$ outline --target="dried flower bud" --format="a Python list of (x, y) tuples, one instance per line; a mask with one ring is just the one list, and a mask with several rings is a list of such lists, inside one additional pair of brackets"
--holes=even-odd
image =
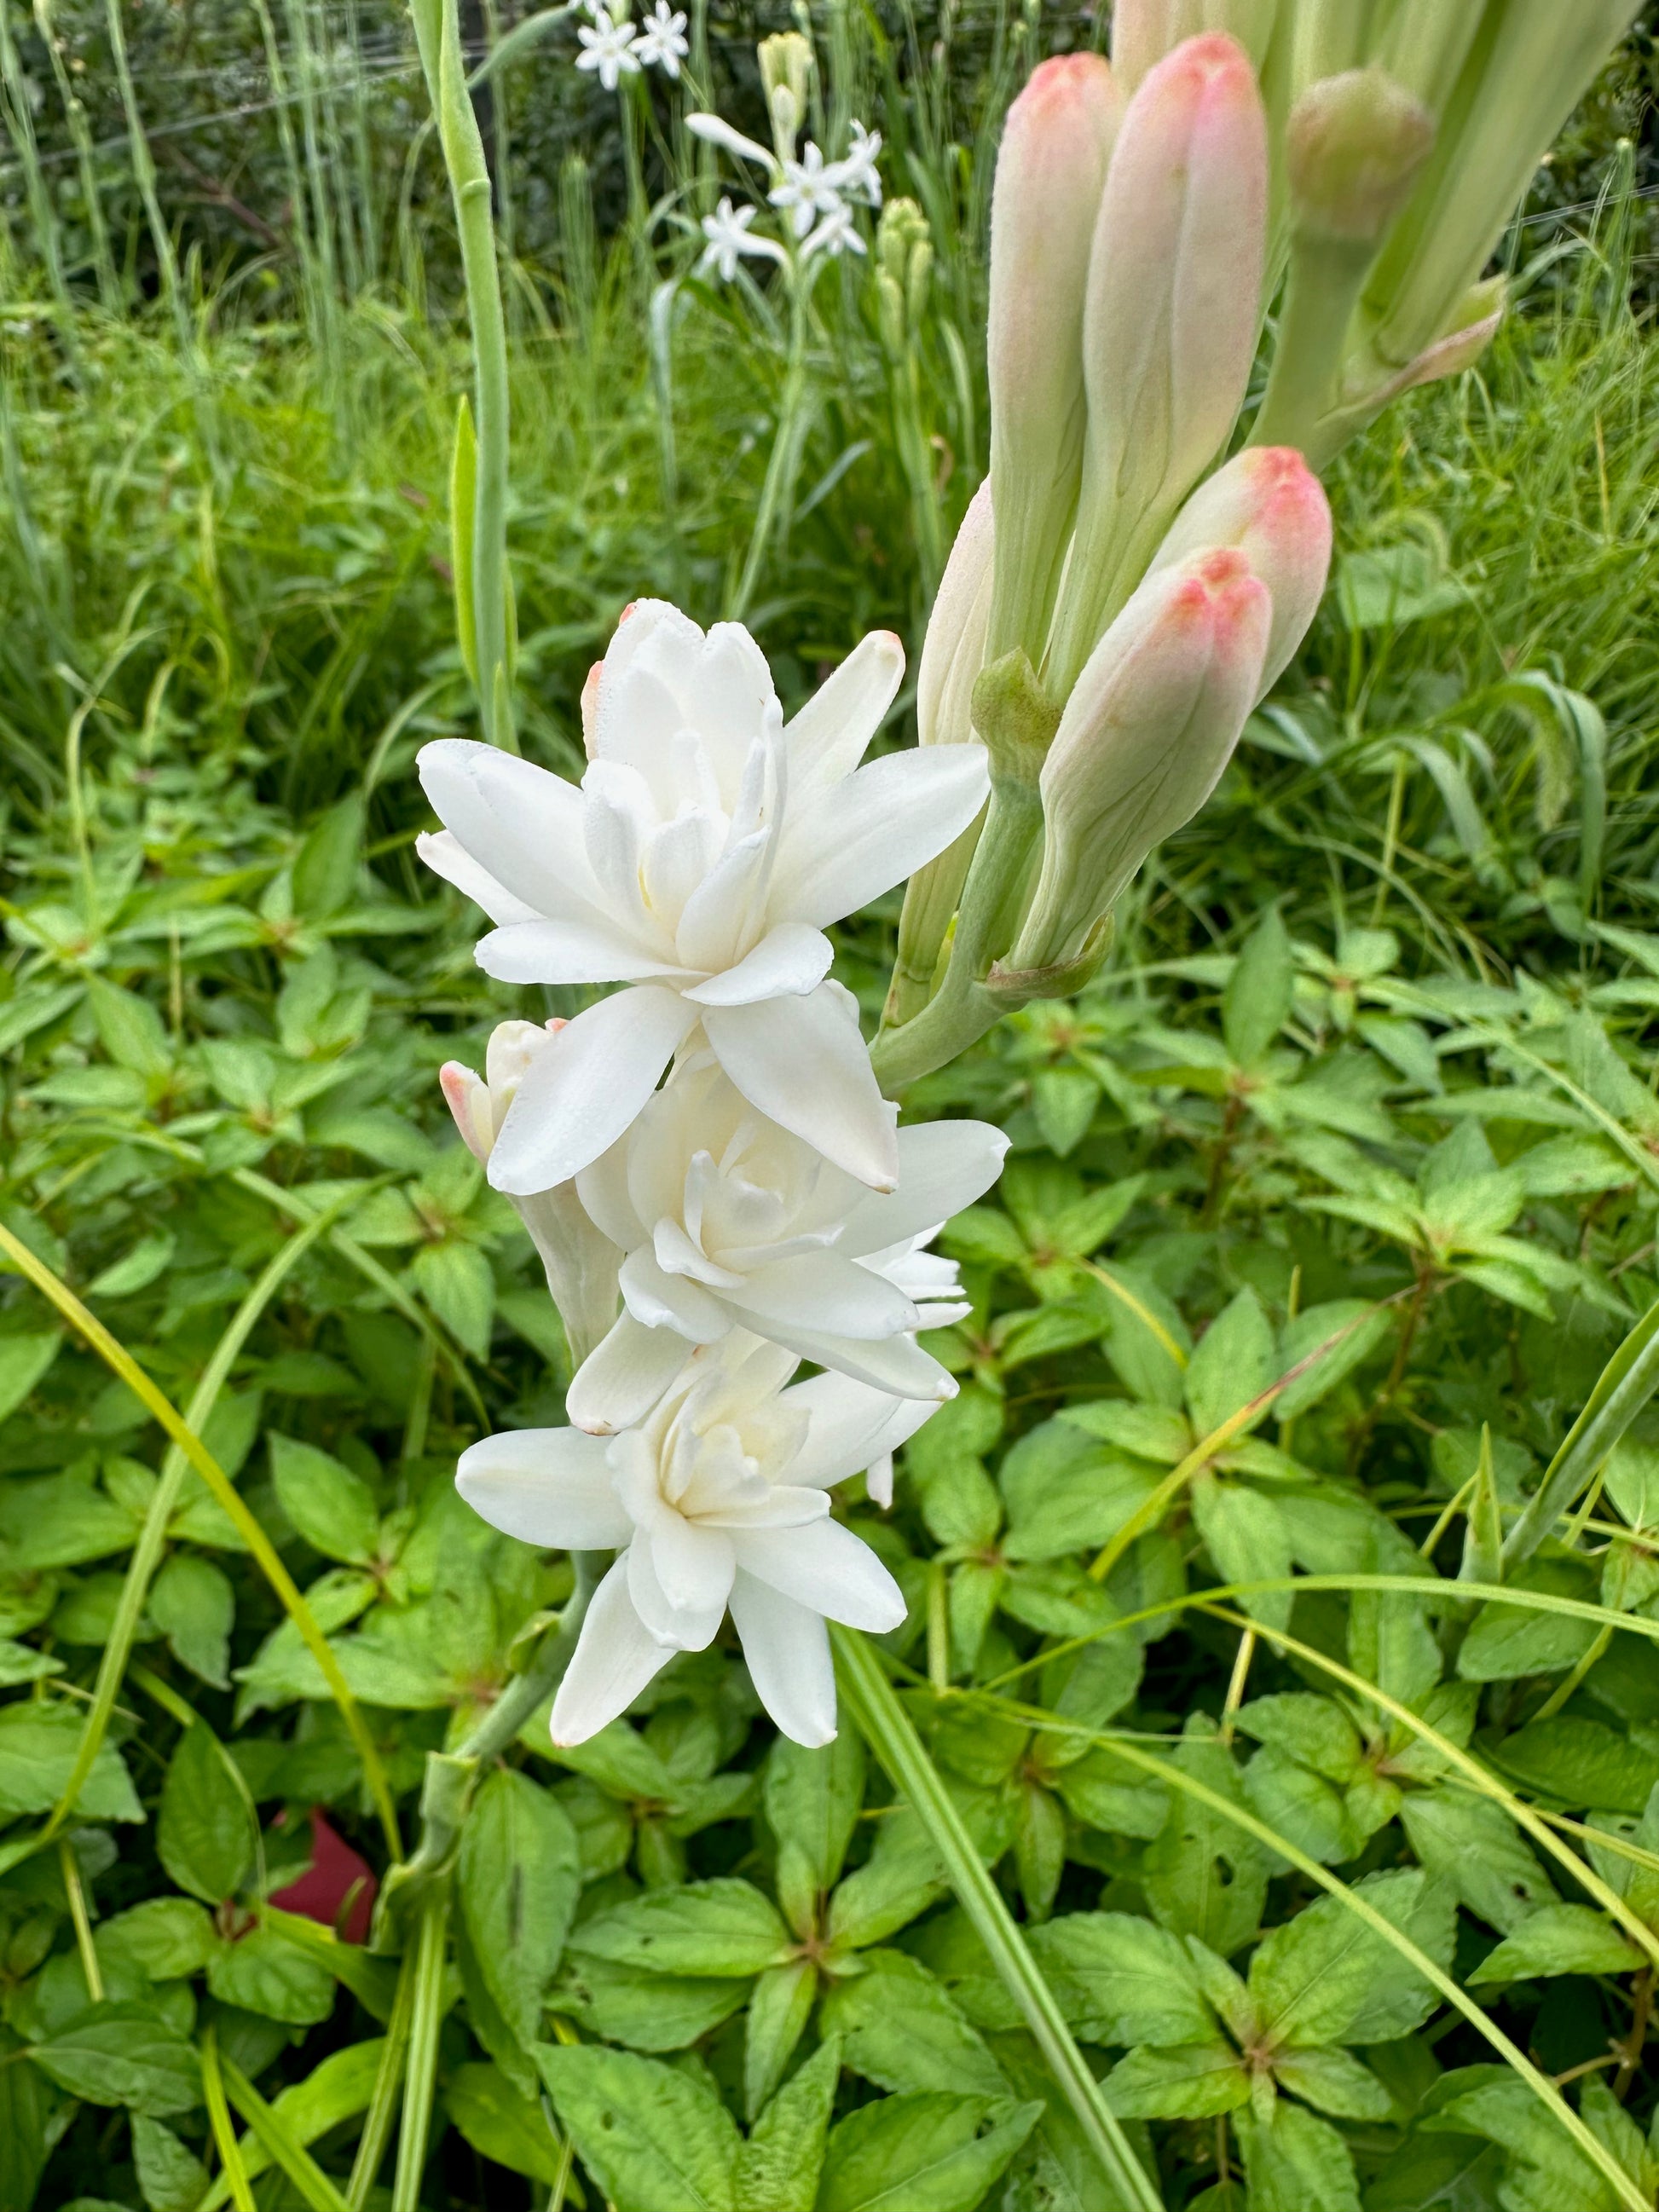
[(1297, 101), (1289, 118), (1286, 137), (1287, 171), (1293, 220), (1304, 234), (1347, 245), (1374, 246), (1403, 207), (1435, 138), (1434, 120), (1424, 106), (1383, 70), (1367, 66), (1312, 83)]
[(1007, 965), (1020, 972), (1054, 967), (1075, 957), (1152, 848), (1199, 811), (1225, 767), (1259, 691), (1272, 623), (1271, 596), (1241, 550), (1212, 548), (1146, 580), (1101, 641), (1073, 691), (1040, 776), (1046, 840), (1037, 889)]
[(998, 515), (998, 575), (992, 618), (993, 652), (1020, 645), (1039, 659), (1077, 500), (1085, 432), (1082, 326), (1092, 240), (1119, 112), (1110, 71), (1102, 58), (1085, 53), (1052, 59), (1040, 65), (1009, 111), (998, 160), (993, 203), (988, 348), (992, 415), (991, 477)]
[(1182, 509), (1152, 563), (1152, 575), (1170, 568), (1208, 548), (1239, 550), (1271, 595), (1272, 615), (1258, 699), (1267, 695), (1297, 649), (1315, 616), (1327, 581), (1333, 544), (1330, 506), (1321, 484), (1299, 453), (1291, 447), (1248, 448), (1199, 488)]
[(1259, 329), (1265, 254), (1267, 153), (1265, 112), (1247, 55), (1231, 39), (1217, 34), (1188, 40), (1152, 70), (1129, 104), (1111, 161), (1091, 254), (1083, 342), (1088, 423), (1078, 529), (1047, 672), (1054, 696), (1064, 698), (1108, 623), (1124, 603), (1182, 501), (1229, 438), (1245, 394)]

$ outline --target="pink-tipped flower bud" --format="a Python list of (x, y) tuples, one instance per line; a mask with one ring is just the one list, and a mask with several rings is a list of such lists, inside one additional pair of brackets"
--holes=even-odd
[(996, 168), (992, 208), (988, 350), (991, 405), (991, 473), (999, 520), (999, 578), (993, 622), (997, 652), (1019, 645), (1038, 657), (1076, 505), (1085, 429), (1083, 319), (1092, 240), (1120, 111), (1109, 67), (1099, 55), (1081, 53), (1047, 60), (1037, 68), (1008, 112)]
[(1113, 71), (1125, 95), (1132, 94), (1158, 62), (1188, 39), (1219, 31), (1238, 41), (1258, 71), (1266, 57), (1279, 9), (1279, 0), (1116, 0), (1112, 11), (1110, 57)]
[(1037, 890), (1006, 967), (1028, 971), (1073, 960), (1152, 848), (1196, 814), (1218, 781), (1259, 692), (1272, 623), (1271, 597), (1242, 550), (1212, 548), (1146, 580), (1103, 638), (1071, 695), (1041, 775), (1045, 843)]
[(1358, 246), (1374, 246), (1404, 205), (1436, 137), (1433, 118), (1421, 102), (1383, 70), (1369, 67), (1346, 71), (1309, 86), (1291, 111), (1286, 131), (1286, 167), (1292, 214), (1298, 230), (1310, 237)]
[(1108, 623), (1126, 600), (1182, 499), (1229, 439), (1244, 397), (1257, 338), (1265, 264), (1268, 156), (1265, 113), (1248, 56), (1232, 39), (1218, 34), (1189, 40), (1153, 68), (1129, 104), (1110, 163), (1091, 255), (1084, 335), (1088, 427), (1078, 530), (1048, 672), (1050, 690), (1064, 697)]
[[(621, 1254), (586, 1215), (572, 1181), (540, 1194), (511, 1199), (544, 1264), (550, 1291), (562, 1317), (574, 1364), (578, 1364), (607, 1333), (615, 1317)], [(480, 1163), (487, 1162), (532, 1062), (568, 1024), (556, 1018), (541, 1025), (515, 1019), (498, 1025), (489, 1040), (483, 1077), (458, 1061), (447, 1062), (440, 1071), (441, 1087), (465, 1144)]]
[(1208, 548), (1234, 549), (1243, 555), (1252, 574), (1267, 587), (1272, 604), (1271, 623), (1258, 699), (1266, 696), (1297, 650), (1314, 617), (1326, 586), (1333, 547), (1330, 506), (1321, 483), (1297, 450), (1286, 447), (1247, 448), (1198, 489), (1187, 501), (1153, 559), (1150, 574), (1160, 574)]

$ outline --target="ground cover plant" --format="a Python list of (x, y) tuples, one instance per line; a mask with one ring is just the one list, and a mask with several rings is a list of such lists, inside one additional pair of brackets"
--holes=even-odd
[[(1509, 246), (1521, 306), (1475, 371), (1407, 399), (1334, 468), (1334, 581), (1298, 662), (1255, 715), (1212, 803), (1125, 894), (1101, 971), (906, 1089), (907, 1119), (977, 1116), (1012, 1140), (1001, 1183), (948, 1226), (971, 1310), (927, 1342), (962, 1387), (899, 1456), (892, 1510), (840, 1493), (908, 1602), (882, 1661), (945, 1803), (906, 1802), (890, 1719), (854, 1691), (833, 1746), (805, 1751), (769, 1727), (730, 1632), (662, 1671), (623, 1720), (559, 1751), (523, 1689), (573, 1591), (568, 1561), (495, 1534), (456, 1497), (455, 1462), (480, 1436), (558, 1423), (572, 1365), (529, 1239), (444, 1114), (436, 1077), (510, 1013), (579, 1012), (586, 994), (507, 995), (472, 965), (476, 915), (416, 864), (416, 747), (479, 726), (451, 611), (450, 440), (468, 349), (416, 290), (320, 296), (296, 252), (270, 312), (180, 289), (129, 321), (77, 296), (67, 321), (17, 249), (6, 369), (5, 1285), (1, 1346), (0, 2205), (148, 2206), (1089, 2207), (1139, 2201), (1105, 2177), (939, 1852), (940, 1821), (969, 1838), (1152, 2188), (1170, 2207), (1615, 2206), (1654, 2201), (1650, 2008), (1659, 1937), (1652, 1306), (1658, 1120), (1645, 1049), (1659, 971), (1650, 751), (1652, 373), (1639, 313), (1635, 158), (1608, 149), (1601, 204)], [(559, 264), (510, 284), (518, 739), (532, 758), (578, 769), (581, 677), (642, 585), (709, 617), (742, 607), (793, 708), (876, 626), (921, 635), (945, 553), (987, 459), (981, 229), (1000, 110), (1055, 27), (1007, 23), (933, 112), (933, 81), (873, 31), (823, 34), (823, 95), (908, 150), (794, 323), (760, 262), (697, 272), (729, 174), (607, 238), (571, 191)], [(895, 896), (838, 932), (837, 975), (878, 1019), (900, 919)]]

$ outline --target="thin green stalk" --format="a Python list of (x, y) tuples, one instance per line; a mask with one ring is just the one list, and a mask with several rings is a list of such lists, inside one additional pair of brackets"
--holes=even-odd
[(184, 362), (194, 373), (197, 366), (194, 335), (182, 290), (173, 240), (160, 204), (153, 160), (137, 101), (125, 38), (120, 0), (106, 0), (106, 27), (117, 74), (129, 138), (129, 157), (143, 206), (159, 269), (163, 295), (173, 316)]
[(1504, 1541), (1503, 1566), (1506, 1577), (1532, 1555), (1569, 1509), (1659, 1388), (1659, 1303), (1656, 1303), (1630, 1332), (1601, 1373), (1584, 1407), (1556, 1453), (1538, 1486)]
[(914, 1809), (943, 1860), (956, 1893), (1022, 2014), (1103, 2174), (1124, 2204), (1139, 2212), (1162, 2212), (1163, 2200), (1155, 2182), (1141, 2166), (1080, 2051), (1057, 2003), (975, 1846), (937, 1771), (902, 1707), (874, 1650), (861, 1634), (836, 1626), (830, 1629), (842, 1689), (856, 1725)]
[(58, 1839), (58, 1860), (60, 1873), (69, 1904), (77, 1951), (90, 1998), (94, 2004), (104, 2001), (105, 1990), (78, 1864), (70, 1839), (65, 1836)]
[(412, 2025), (416, 1984), (416, 1948), (410, 1947), (402, 1959), (392, 2014), (371, 2098), (365, 2117), (346, 2191), (349, 2212), (362, 2212), (376, 2182), (400, 2103), (405, 2058)]
[(301, 291), (314, 342), (326, 359), (329, 356), (325, 324), (333, 305), (319, 280), (307, 212), (305, 183), (292, 122), (287, 73), (268, 0), (253, 0), (269, 77), (288, 192), (289, 221), (300, 273)]
[(403, 1858), (395, 1806), (379, 1752), (333, 1650), (263, 1527), (212, 1455), (147, 1373), (52, 1269), (4, 1224), (0, 1223), (0, 1249), (64, 1316), (147, 1409), (201, 1475), (213, 1496), (234, 1523), (317, 1662), (363, 1763), (364, 1773), (393, 1861)]
[(90, 236), (92, 260), (101, 305), (109, 313), (119, 313), (124, 302), (102, 206), (95, 150), (84, 104), (77, 94), (64, 58), (63, 43), (54, 26), (51, 0), (33, 0), (33, 13), (39, 34), (46, 50), (76, 155), (83, 204)]
[(219, 2062), (225, 2092), (264, 2152), (314, 2212), (349, 2212), (344, 2197), (296, 2137), (280, 2112), (276, 2112), (230, 2058), (222, 2056)]
[(56, 210), (41, 169), (33, 125), (32, 99), (12, 33), (9, 0), (0, 0), (0, 76), (3, 76), (5, 121), (23, 173), (26, 197), (35, 233), (36, 244), (45, 264), (65, 349), (73, 359), (76, 343), (74, 305), (65, 278)]
[(799, 427), (806, 381), (807, 304), (811, 278), (798, 264), (790, 270), (791, 319), (787, 363), (776, 428), (743, 568), (728, 610), (729, 619), (742, 622), (752, 601), (770, 545), (787, 486), (793, 483), (799, 444)]
[(413, 2000), (397, 2161), (391, 2212), (417, 2212), (429, 2134), (445, 1985), (449, 1897), (447, 1886), (435, 1888), (423, 1904), (416, 1939)]
[(198, 2049), (204, 2101), (208, 2112), (210, 2127), (236, 2212), (258, 2212), (227, 2102), (214, 2030), (211, 2023), (203, 2029)]
[(492, 187), (477, 120), (470, 98), (459, 33), (458, 0), (414, 0), (413, 13), (420, 54), (452, 190), (461, 252), (475, 366), (474, 408), (477, 450), (473, 519), (473, 632), (477, 641), (478, 704), (483, 732), (489, 741), (517, 751), (512, 703), (513, 659), (511, 598), (506, 534), (509, 422), (509, 389), (506, 326), (492, 217)]

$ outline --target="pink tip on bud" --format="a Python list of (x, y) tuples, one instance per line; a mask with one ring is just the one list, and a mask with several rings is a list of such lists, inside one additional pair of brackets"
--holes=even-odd
[(487, 1161), (495, 1134), (488, 1087), (476, 1073), (458, 1061), (448, 1061), (440, 1069), (440, 1085), (459, 1134), (474, 1157), (481, 1162)]
[(599, 661), (591, 665), (580, 694), (580, 714), (585, 751), (590, 759), (595, 757), (596, 731), (599, 690), (604, 672), (604, 662)]
[(1317, 477), (1299, 453), (1290, 447), (1247, 448), (1191, 495), (1153, 558), (1149, 574), (1159, 574), (1211, 548), (1234, 548), (1272, 595), (1272, 622), (1259, 696), (1265, 696), (1297, 651), (1314, 618), (1327, 581), (1332, 550), (1332, 523), (1328, 502)]

